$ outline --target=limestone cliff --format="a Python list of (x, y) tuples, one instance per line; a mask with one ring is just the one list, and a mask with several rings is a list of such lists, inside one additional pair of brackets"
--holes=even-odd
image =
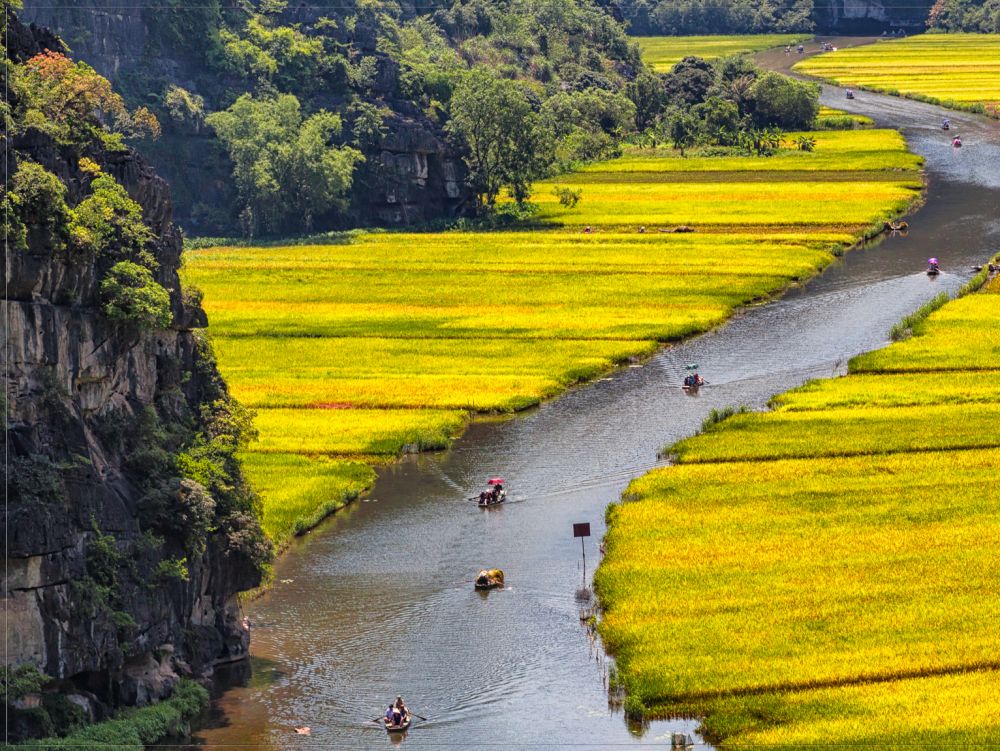
[[(387, 136), (379, 146), (368, 150), (351, 195), (351, 210), (341, 223), (345, 226), (385, 225), (402, 226), (458, 215), (468, 198), (463, 165), (444, 137), (442, 129), (410, 102), (394, 98), (399, 70), (389, 58), (376, 50), (376, 30), (360, 25), (341, 40), (353, 46), (358, 57), (373, 56), (380, 63), (372, 94), (379, 105), (388, 107)], [(220, 109), (231, 104), (232, 95), (213, 95), (202, 79), (206, 65), (198, 49), (164, 32), (170, 20), (168, 3), (136, 3), (131, 0), (80, 0), (71, 4), (53, 4), (36, 0), (24, 0), (23, 19), (51, 28), (68, 44), (74, 55), (90, 64), (139, 103), (159, 96), (168, 81), (205, 96), (209, 109)], [(164, 138), (147, 150), (154, 167), (171, 184), (177, 203), (177, 218), (189, 234), (237, 234), (239, 230), (230, 161), (210, 129), (180, 128), (165, 120)], [(312, 24), (322, 15), (336, 17), (351, 6), (291, 5), (283, 16), (289, 22)], [(335, 110), (344, 104), (344, 96), (325, 93), (318, 97), (318, 105)], [(195, 23), (197, 10), (182, 9), (186, 20)], [(129, 85), (138, 80), (144, 85), (132, 92)], [(214, 20), (206, 16), (203, 24), (210, 25)]]
[(879, 34), (885, 31), (904, 30), (911, 34), (925, 31), (928, 15), (934, 0), (815, 0), (814, 18), (817, 30), (822, 33), (853, 34)]
[[(253, 499), (232, 456), (235, 431), (229, 423), (239, 418), (199, 330), (208, 323), (195, 295), (182, 293), (177, 274), (181, 250), (167, 185), (135, 150), (106, 148), (97, 141), (76, 149), (31, 126), (11, 130), (6, 179), (28, 161), (48, 171), (65, 186), (67, 205), (76, 206), (88, 192), (94, 170), (81, 167), (82, 156), (115, 179), (142, 208), (157, 282), (170, 292), (170, 325), (141, 331), (110, 319), (101, 305), (100, 283), (115, 260), (112, 247), (83, 255), (60, 245), (50, 228), (25, 220), (26, 242), (5, 244), (3, 322), (8, 499), (2, 513), (6, 541), (3, 595), (9, 664), (31, 664), (56, 680), (45, 690), (69, 696), (90, 720), (99, 719), (118, 705), (148, 704), (168, 694), (180, 675), (208, 678), (216, 663), (245, 657), (249, 640), (235, 596), (259, 583), (261, 567), (270, 553), (254, 513)], [(16, 63), (58, 43), (53, 36), (10, 19), (8, 57)], [(13, 738), (42, 732), (38, 697), (25, 697), (10, 715)]]

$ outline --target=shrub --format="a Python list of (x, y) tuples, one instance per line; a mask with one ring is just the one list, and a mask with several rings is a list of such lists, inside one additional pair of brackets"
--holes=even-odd
[(817, 142), (815, 138), (810, 136), (799, 136), (793, 140), (799, 150), (811, 152), (814, 151)]
[(152, 233), (143, 222), (141, 206), (130, 198), (124, 188), (111, 176), (100, 174), (91, 183), (91, 194), (76, 206), (71, 229), (75, 244), (82, 250), (106, 253), (139, 261), (150, 267), (156, 267), (156, 261), (146, 247), (152, 237)]
[(29, 694), (38, 692), (50, 679), (49, 677), (30, 664), (25, 664), (5, 669), (0, 677), (0, 697), (4, 703), (10, 703), (18, 700)]
[(575, 189), (565, 186), (554, 186), (551, 193), (558, 198), (560, 204), (568, 208), (574, 208), (582, 197), (582, 189)]
[(153, 579), (158, 582), (164, 582), (172, 580), (185, 581), (189, 581), (189, 574), (186, 558), (170, 558), (160, 560), (155, 569)]
[(129, 324), (141, 330), (148, 330), (167, 327), (172, 319), (169, 292), (157, 283), (148, 269), (130, 261), (121, 261), (113, 266), (101, 283), (100, 288), (103, 305), (103, 311), (109, 319)]
[(11, 180), (12, 193), (17, 196), (19, 217), (24, 225), (40, 227), (55, 235), (65, 235), (69, 214), (65, 200), (66, 188), (56, 176), (37, 163), (29, 161), (21, 161)]
[(758, 125), (765, 126), (775, 125), (786, 129), (803, 130), (810, 128), (816, 119), (819, 109), (819, 98), (817, 88), (814, 84), (802, 83), (777, 73), (769, 72), (758, 78), (750, 89), (749, 94), (753, 109), (753, 118)]
[(208, 691), (191, 680), (182, 679), (175, 688), (172, 697), (157, 704), (140, 708), (123, 710), (113, 719), (81, 729), (64, 738), (53, 738), (31, 741), (18, 747), (35, 751), (61, 751), (65, 749), (98, 748), (102, 747), (113, 748), (117, 751), (143, 751), (144, 746), (155, 743), (167, 736), (182, 732), (186, 723), (201, 712), (208, 705)]

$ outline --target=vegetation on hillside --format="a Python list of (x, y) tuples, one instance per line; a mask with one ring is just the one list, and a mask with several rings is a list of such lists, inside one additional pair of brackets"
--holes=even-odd
[(813, 30), (814, 0), (709, 0), (617, 0), (616, 5), (627, 23), (630, 33), (641, 35), (743, 34), (809, 32)]
[[(446, 446), (470, 413), (520, 410), (632, 357), (650, 354), (659, 342), (675, 340), (721, 324), (736, 306), (766, 296), (816, 272), (870, 226), (906, 209), (921, 187), (918, 160), (894, 131), (816, 132), (814, 151), (802, 151), (789, 133), (766, 159), (724, 149), (722, 155), (681, 158), (670, 149), (631, 148), (623, 157), (536, 184), (532, 232), (346, 233), (327, 245), (208, 248), (187, 252), (186, 278), (204, 290), (220, 364), (237, 398), (257, 410), (260, 440), (246, 448), (245, 464), (262, 491), (265, 529), (281, 543), (362, 490), (372, 477), (367, 467), (409, 451)], [(680, 224), (698, 230), (689, 234), (667, 232)], [(560, 200), (565, 191), (579, 197), (576, 203)]]
[[(258, 520), (258, 502), (235, 457), (253, 433), (246, 411), (231, 399), (207, 347), (195, 334), (178, 333), (190, 299), (176, 288), (179, 241), (168, 221), (154, 215), (168, 206), (146, 164), (123, 144), (123, 136), (155, 138), (159, 124), (146, 108), (128, 109), (106, 79), (57, 50), (37, 51), (37, 44), (56, 42), (42, 33), (32, 34), (17, 21), (5, 0), (3, 20), (14, 27), (0, 50), (7, 99), (3, 103), (6, 178), (0, 186), (7, 269), (12, 280), (5, 306), (26, 311), (22, 360), (5, 374), (13, 398), (8, 416), (10, 519), (37, 517), (37, 525), (57, 527), (54, 539), (45, 529), (35, 541), (43, 551), (57, 540), (72, 540), (74, 555), (64, 554), (65, 580), (43, 575), (32, 617), (38, 619), (36, 639), (59, 614), (48, 611), (54, 598), (71, 610), (90, 631), (85, 656), (65, 654), (76, 648), (71, 629), (31, 659), (44, 659), (47, 665), (106, 666), (107, 693), (93, 700), (96, 714), (122, 700), (112, 693), (116, 670), (172, 626), (168, 587), (149, 594), (156, 585), (187, 580), (189, 561), (198, 561), (213, 546), (215, 572), (238, 566), (248, 580), (260, 577), (272, 552)], [(85, 712), (35, 671), (21, 666), (5, 684), (5, 717), (9, 718), (11, 739), (73, 733), (73, 739), (40, 747), (66, 747), (100, 743), (139, 747), (178, 729), (203, 706), (208, 694), (196, 684), (180, 684), (174, 699), (135, 716), (76, 732), (88, 720)], [(150, 390), (133, 399), (135, 383), (122, 383), (86, 401), (78, 395), (90, 378), (99, 383), (120, 372), (124, 381), (151, 379)], [(203, 635), (193, 632), (173, 641), (179, 654), (204, 654)], [(10, 705), (45, 684), (48, 691), (24, 708)], [(92, 339), (94, 370), (75, 361)], [(206, 592), (224, 591), (231, 583), (206, 584)], [(18, 544), (30, 546), (35, 529), (27, 529)], [(125, 186), (141, 193), (151, 184), (153, 196), (131, 196)], [(27, 342), (35, 340), (46, 353), (39, 357)], [(90, 507), (72, 505), (83, 496)]]
[[(706, 736), (729, 747), (826, 747), (832, 737), (845, 744), (899, 748), (937, 738), (972, 746), (995, 745), (1000, 737), (996, 714), (974, 708), (989, 705), (997, 678), (992, 636), (1000, 602), (993, 584), (1000, 513), (994, 467), (998, 459), (996, 350), (1000, 287), (995, 279), (984, 291), (950, 302), (914, 325), (911, 339), (851, 360), (849, 376), (812, 382), (774, 399), (775, 412), (736, 415), (673, 447), (676, 463), (632, 483), (623, 504), (610, 507), (607, 553), (595, 580), (606, 610), (601, 630), (633, 698), (630, 706), (657, 714), (702, 713)], [(970, 711), (938, 711), (959, 701)], [(671, 518), (669, 531), (653, 520)]]
[(957, 31), (987, 33), (1000, 33), (1000, 0), (937, 0), (931, 9), (928, 21), (928, 28), (946, 31)]

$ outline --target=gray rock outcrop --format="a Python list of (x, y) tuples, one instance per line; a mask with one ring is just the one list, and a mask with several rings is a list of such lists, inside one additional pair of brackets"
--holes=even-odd
[[(209, 678), (216, 663), (246, 656), (248, 641), (236, 594), (259, 584), (261, 564), (269, 550), (254, 514), (237, 500), (245, 486), (237, 467), (225, 469), (233, 493), (223, 496), (176, 472), (178, 455), (212, 432), (210, 417), (229, 397), (199, 330), (208, 323), (196, 301), (182, 294), (178, 273), (181, 250), (167, 185), (135, 151), (90, 147), (88, 154), (142, 206), (144, 223), (152, 230), (157, 282), (170, 291), (173, 322), (169, 327), (150, 331), (129, 330), (103, 316), (98, 283), (114, 258), (80, 255), (53, 246), (48, 235), (29, 226), (27, 249), (7, 248), (4, 258), (6, 284), (0, 333), (5, 343), (1, 370), (5, 383), (9, 496), (1, 513), (6, 543), (3, 588), (8, 663), (30, 664), (57, 680), (53, 686), (97, 720), (119, 705), (145, 705), (168, 695), (180, 675)], [(75, 154), (40, 131), (30, 129), (12, 138), (9, 169), (13, 175), (19, 161), (30, 159), (55, 174), (66, 187), (70, 206), (79, 201), (89, 184)], [(13, 22), (9, 55), (22, 60), (52, 39)]]

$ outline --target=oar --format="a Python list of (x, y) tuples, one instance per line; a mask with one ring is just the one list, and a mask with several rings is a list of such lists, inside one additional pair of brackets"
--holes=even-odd
[(408, 710), (409, 714), (410, 714), (422, 720), (427, 721), (427, 718), (410, 710)]

